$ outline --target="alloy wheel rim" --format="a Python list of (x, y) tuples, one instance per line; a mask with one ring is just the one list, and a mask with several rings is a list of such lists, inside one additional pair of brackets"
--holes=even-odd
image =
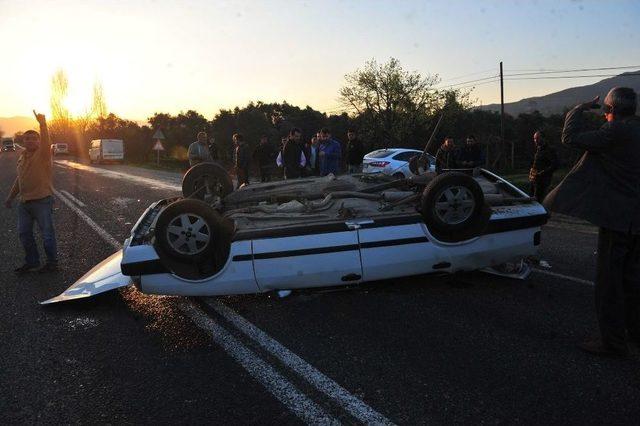
[(472, 193), (466, 186), (451, 186), (443, 189), (437, 194), (434, 209), (436, 216), (443, 222), (449, 225), (456, 225), (464, 222), (470, 218), (475, 208), (476, 204)]
[(169, 223), (166, 233), (168, 242), (172, 249), (181, 254), (190, 255), (194, 255), (202, 252), (209, 246), (211, 237), (210, 227), (202, 217), (198, 215), (190, 213), (185, 213), (177, 216)]

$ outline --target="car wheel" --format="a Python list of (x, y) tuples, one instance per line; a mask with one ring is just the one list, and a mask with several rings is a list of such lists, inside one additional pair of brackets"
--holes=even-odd
[(182, 181), (182, 190), (184, 198), (193, 198), (206, 201), (208, 203), (213, 203), (220, 200), (233, 191), (233, 183), (229, 175), (223, 167), (216, 163), (210, 162), (198, 164), (190, 168), (186, 173)]
[(421, 201), (421, 212), (428, 228), (432, 235), (441, 241), (450, 242), (464, 241), (482, 234), (488, 223), (491, 211), (484, 201), (484, 195), (480, 186), (471, 176), (457, 172), (448, 172), (435, 177), (424, 189)]
[(161, 213), (156, 223), (155, 232), (155, 244), (160, 252), (172, 258), (192, 263), (207, 259), (221, 267), (228, 256), (230, 245), (230, 227), (217, 212), (204, 202), (193, 199), (182, 199), (171, 204)]
[(391, 176), (396, 179), (404, 179), (405, 177), (403, 173), (399, 172), (396, 173)]

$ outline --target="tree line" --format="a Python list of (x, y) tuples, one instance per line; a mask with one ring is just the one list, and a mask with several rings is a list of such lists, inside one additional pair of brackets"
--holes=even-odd
[[(251, 149), (256, 146), (261, 135), (267, 135), (272, 144), (278, 144), (293, 126), (300, 128), (306, 140), (323, 127), (329, 128), (336, 139), (345, 143), (347, 129), (354, 128), (368, 150), (390, 147), (423, 149), (440, 115), (445, 114), (436, 137), (438, 141), (449, 135), (461, 144), (468, 135), (473, 134), (485, 147), (490, 168), (500, 171), (510, 168), (512, 159), (517, 169), (527, 167), (533, 154), (532, 134), (541, 129), (550, 143), (557, 146), (561, 163), (569, 164), (575, 161), (577, 154), (559, 145), (564, 114), (544, 116), (537, 112), (504, 117), (505, 141), (500, 140), (500, 117), (498, 113), (473, 108), (472, 91), (438, 89), (439, 77), (406, 70), (393, 58), (380, 65), (374, 59), (347, 76), (339, 93), (340, 107), (333, 113), (324, 113), (307, 106), (303, 108), (285, 102), (277, 103), (251, 102), (246, 106), (220, 110), (211, 120), (194, 110), (173, 114), (155, 113), (143, 124), (122, 118), (108, 112), (102, 86), (98, 83), (94, 86), (92, 107), (85, 115), (74, 117), (63, 107), (68, 84), (63, 71), (57, 71), (52, 80), (51, 105), (51, 134), (54, 142), (67, 142), (79, 156), (87, 156), (90, 140), (100, 138), (124, 139), (126, 160), (133, 162), (145, 162), (153, 158), (153, 135), (158, 128), (165, 134), (163, 159), (185, 164), (188, 145), (194, 141), (198, 132), (205, 131), (217, 144), (221, 162), (231, 164), (233, 148), (232, 134), (242, 132)], [(601, 118), (594, 115), (591, 120), (594, 128), (600, 124)]]

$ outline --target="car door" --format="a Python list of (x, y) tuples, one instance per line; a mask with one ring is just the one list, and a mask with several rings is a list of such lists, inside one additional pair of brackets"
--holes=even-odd
[(357, 229), (342, 222), (332, 224), (276, 230), (269, 238), (253, 239), (252, 246), (254, 267), (257, 284), (262, 291), (277, 289), (287, 289), (330, 286), (358, 282), (362, 277), (362, 271)]
[(411, 215), (409, 216), (381, 217), (367, 222), (363, 220), (358, 230), (363, 274), (363, 281), (372, 281), (433, 272), (440, 270), (445, 270), (451, 266), (451, 260), (448, 250), (440, 244), (434, 244), (430, 239), (423, 221), (420, 215)]

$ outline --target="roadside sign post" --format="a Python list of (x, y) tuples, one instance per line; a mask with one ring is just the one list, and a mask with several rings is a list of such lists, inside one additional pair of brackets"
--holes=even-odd
[(163, 146), (162, 142), (165, 138), (161, 130), (159, 129), (158, 129), (153, 136), (152, 140), (153, 139), (156, 141), (152, 149), (152, 150), (156, 151), (157, 159), (157, 164), (159, 167), (160, 152), (165, 150), (164, 146)]
[(159, 165), (160, 152), (165, 150), (160, 139), (157, 139), (152, 149), (157, 152), (157, 165)]

